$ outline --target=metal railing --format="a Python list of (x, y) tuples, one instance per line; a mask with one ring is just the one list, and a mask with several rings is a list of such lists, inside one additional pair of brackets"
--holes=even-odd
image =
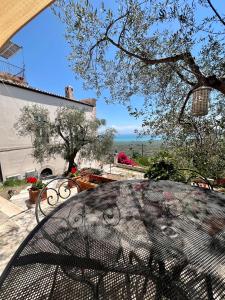
[(25, 78), (25, 69), (24, 67), (22, 68), (7, 62), (2, 60), (0, 60), (0, 73), (8, 74), (15, 77), (19, 77), (23, 79)]
[(62, 203), (68, 199), (72, 196), (80, 192), (80, 188), (78, 184), (70, 178), (64, 177), (56, 177), (48, 182), (40, 191), (37, 201), (35, 205), (35, 214), (37, 222), (38, 223), (45, 217), (53, 210)]

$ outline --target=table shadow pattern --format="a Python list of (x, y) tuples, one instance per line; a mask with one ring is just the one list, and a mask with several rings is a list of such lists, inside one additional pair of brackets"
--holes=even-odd
[(99, 187), (94, 190), (82, 192), (63, 203), (42, 220), (21, 245), (8, 265), (3, 274), (0, 281), (0, 299), (102, 299), (163, 299), (178, 300), (182, 299), (211, 300), (225, 299), (225, 198), (222, 194), (175, 182), (163, 181), (134, 180), (110, 183)]

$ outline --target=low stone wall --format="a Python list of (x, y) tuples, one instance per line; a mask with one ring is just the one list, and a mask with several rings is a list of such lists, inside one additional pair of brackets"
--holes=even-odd
[(117, 167), (125, 169), (139, 172), (144, 173), (146, 172), (148, 168), (147, 167), (133, 166), (123, 164), (119, 163), (114, 163), (114, 166)]

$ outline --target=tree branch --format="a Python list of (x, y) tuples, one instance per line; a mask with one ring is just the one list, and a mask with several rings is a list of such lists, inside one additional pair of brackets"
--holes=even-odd
[(184, 75), (177, 70), (175, 69), (176, 74), (178, 75), (180, 79), (189, 85), (194, 86), (195, 86), (195, 83), (190, 81), (186, 78), (185, 79)]
[(182, 117), (186, 106), (188, 101), (190, 97), (193, 92), (198, 86), (196, 85), (195, 87), (191, 89), (188, 93), (181, 109), (180, 112), (178, 119), (178, 123), (181, 124)]
[(89, 54), (91, 57), (92, 53), (92, 52), (94, 49), (96, 47), (102, 42), (106, 40), (107, 39), (104, 35), (104, 37), (96, 42), (89, 50)]
[(109, 24), (106, 28), (105, 34), (104, 34), (103, 38), (99, 39), (89, 50), (89, 60), (87, 65), (87, 69), (89, 68), (92, 56), (92, 52), (98, 45), (102, 43), (102, 42), (107, 40), (107, 36), (109, 31), (114, 24), (118, 21), (122, 19), (128, 15), (129, 13), (129, 11), (128, 11), (123, 15), (122, 15), (116, 19), (109, 23)]
[(188, 84), (189, 85), (194, 86), (197, 84), (195, 83), (190, 81), (178, 70), (175, 66), (170, 64), (171, 69), (174, 70), (181, 80)]
[[(120, 37), (122, 36), (119, 36), (118, 42), (116, 42), (111, 38), (108, 35), (111, 28), (116, 22), (126, 17), (127, 17), (130, 12), (129, 9), (127, 12), (111, 22), (109, 24), (106, 28), (106, 30), (104, 36), (100, 39), (91, 47), (89, 51), (89, 55), (90, 59), (89, 60), (88, 67), (89, 67), (92, 55), (92, 51), (100, 44), (104, 41), (108, 40), (110, 43), (128, 55), (128, 56), (136, 58), (144, 62), (145, 64), (150, 65), (155, 65), (165, 63), (173, 63), (178, 61), (183, 60), (187, 57), (188, 53), (179, 54), (177, 55), (163, 58), (155, 59), (148, 59), (147, 56), (148, 55), (146, 52), (146, 56), (142, 56), (138, 54), (132, 52), (124, 48), (120, 43)], [(124, 31), (124, 26), (120, 34)]]
[(184, 59), (189, 66), (193, 74), (194, 74), (198, 81), (199, 82), (204, 83), (202, 82), (204, 77), (204, 76), (201, 72), (199, 67), (195, 62), (195, 61), (190, 52), (189, 52), (185, 54), (185, 58)]
[(165, 63), (176, 62), (182, 60), (184, 60), (186, 56), (186, 52), (185, 54), (179, 54), (174, 56), (162, 58), (156, 59), (149, 59), (147, 58), (131, 52), (123, 47), (122, 45), (117, 43), (109, 37), (107, 35), (107, 40), (116, 47), (128, 55), (128, 56), (137, 58), (142, 61), (146, 63), (144, 64), (151, 65), (155, 65)]
[(92, 56), (92, 51), (101, 43), (106, 40), (106, 39), (105, 35), (104, 37), (97, 41), (89, 50), (89, 57), (87, 65), (87, 70), (89, 67), (91, 62)]
[(109, 31), (114, 24), (120, 20), (128, 16), (130, 12), (129, 9), (126, 13), (120, 16), (114, 20), (110, 22), (108, 26), (106, 28), (105, 36), (107, 36)]
[(207, 0), (207, 1), (209, 5), (216, 15), (222, 24), (225, 26), (225, 21), (223, 19), (212, 4), (210, 0)]
[[(128, 19), (127, 17), (124, 23), (121, 31), (118, 39), (118, 44), (120, 44), (120, 41), (126, 29), (127, 21)], [(128, 13), (127, 16), (128, 17)]]
[(65, 138), (62, 133), (60, 127), (60, 125), (58, 125), (57, 128), (57, 130), (60, 136), (64, 141), (68, 148), (69, 148), (69, 143), (68, 139)]
[(205, 78), (206, 85), (221, 92), (221, 93), (225, 95), (225, 83), (224, 78), (219, 78), (219, 79), (214, 75), (210, 76), (209, 76)]
[(86, 128), (82, 126), (79, 124), (77, 124), (80, 128), (82, 135), (81, 142), (86, 143), (84, 142), (88, 142), (85, 140), (87, 133), (88, 129), (86, 126)]

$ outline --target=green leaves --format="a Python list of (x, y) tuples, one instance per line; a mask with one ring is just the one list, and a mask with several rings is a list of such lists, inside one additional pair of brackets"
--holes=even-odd
[(107, 89), (110, 95), (107, 100), (111, 102), (129, 103), (133, 96), (136, 95), (143, 98), (145, 115), (148, 116), (154, 106), (161, 113), (166, 105), (171, 112), (178, 111), (191, 87), (190, 82), (196, 84), (198, 79), (193, 68), (185, 59), (157, 64), (149, 64), (147, 60), (167, 58), (186, 53), (188, 51), (195, 57), (194, 61), (204, 75), (214, 74), (219, 77), (225, 77), (224, 70), (225, 44), (224, 28), (212, 9), (207, 5), (206, 1), (191, 0), (180, 0), (176, 1), (168, 0), (134, 0), (130, 1), (122, 0), (113, 5), (108, 1), (96, 2), (86, 1), (71, 1), (67, 4), (62, 0), (60, 8), (61, 20), (66, 24), (66, 38), (71, 48), (70, 61), (71, 67), (77, 77), (82, 78), (86, 88), (96, 89), (98, 94)]
[(173, 164), (169, 162), (166, 162), (163, 160), (156, 163), (146, 172), (145, 177), (148, 177), (149, 179), (162, 180), (166, 180), (173, 179), (173, 178), (176, 173), (176, 172), (175, 168)]
[(32, 139), (33, 151), (33, 156), (38, 162), (42, 162), (50, 157), (55, 157), (57, 154), (62, 156), (65, 160), (73, 162), (78, 152), (82, 150), (86, 154), (98, 158), (105, 156), (109, 152), (113, 142), (113, 138), (115, 131), (112, 129), (107, 129), (103, 134), (98, 134), (98, 129), (106, 124), (105, 119), (89, 119), (85, 112), (76, 110), (74, 108), (66, 107), (59, 107), (56, 111), (54, 120), (50, 120), (48, 110), (41, 106), (26, 106), (21, 110), (21, 114), (15, 126), (18, 133), (23, 136), (30, 135)]

